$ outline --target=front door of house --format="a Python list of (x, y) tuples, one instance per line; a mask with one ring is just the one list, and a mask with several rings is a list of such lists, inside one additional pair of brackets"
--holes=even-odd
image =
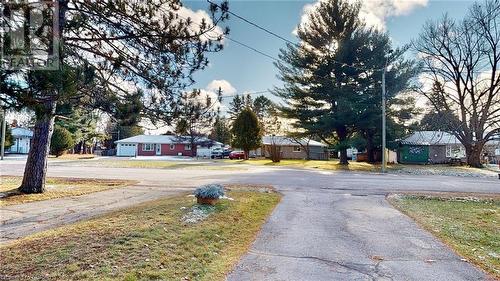
[(156, 146), (156, 154), (157, 156), (161, 155), (161, 144), (156, 144), (155, 148)]

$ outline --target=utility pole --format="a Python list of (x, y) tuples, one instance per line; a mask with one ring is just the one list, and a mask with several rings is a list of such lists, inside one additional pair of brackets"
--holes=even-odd
[(5, 147), (6, 131), (6, 111), (4, 108), (2, 111), (2, 130), (1, 145), (0, 160), (4, 160)]
[[(389, 57), (387, 57), (386, 60), (382, 73), (382, 173), (386, 173), (387, 167), (386, 143), (386, 74)], [(389, 54), (393, 53), (390, 49)]]

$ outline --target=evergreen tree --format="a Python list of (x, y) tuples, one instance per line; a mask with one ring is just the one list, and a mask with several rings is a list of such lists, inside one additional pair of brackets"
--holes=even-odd
[(175, 132), (181, 140), (185, 140), (189, 141), (191, 148), (191, 155), (195, 157), (197, 145), (204, 143), (202, 143), (209, 131), (207, 130), (212, 124), (217, 115), (218, 109), (216, 106), (221, 100), (222, 94), (222, 90), (219, 88), (217, 95), (217, 100), (212, 100), (211, 96), (203, 96), (201, 91), (197, 90), (194, 90), (188, 93), (184, 93), (178, 103), (176, 110), (176, 114), (179, 118), (175, 124)]
[[(308, 24), (304, 24), (298, 27), (299, 45), (288, 44), (286, 49), (281, 49), (280, 60), (276, 65), (280, 72), (280, 78), (285, 84), (283, 88), (275, 89), (275, 93), (284, 99), (286, 104), (282, 111), (286, 117), (296, 120), (293, 124), (297, 130), (304, 130), (310, 134), (316, 135), (326, 142), (332, 145), (336, 143), (341, 153), (340, 164), (347, 164), (347, 156), (348, 140), (353, 132), (355, 123), (354, 103), (355, 95), (352, 90), (352, 77), (359, 76), (361, 71), (350, 66), (358, 63), (355, 53), (358, 46), (352, 45), (355, 34), (362, 26), (358, 18), (359, 10), (359, 5), (350, 5), (347, 1), (339, 0), (321, 1), (316, 9), (311, 12), (308, 17)], [(336, 137), (336, 142), (332, 141), (332, 137)]]
[(115, 109), (112, 116), (116, 121), (115, 132), (116, 138), (123, 139), (142, 134), (145, 133), (143, 129), (140, 125), (142, 118), (142, 114), (144, 111), (144, 107), (142, 99), (143, 94), (142, 91), (139, 91), (135, 93), (129, 93), (125, 95), (125, 99), (121, 100), (117, 100), (113, 108)]
[[(178, 94), (194, 83), (193, 74), (207, 66), (206, 52), (221, 50), (223, 34), (213, 35), (214, 28), (227, 18), (227, 2), (219, 5), (210, 4), (210, 21), (203, 21), (200, 25), (189, 18), (181, 18), (178, 13), (182, 7), (180, 0), (144, 1), (117, 1), (55, 0), (41, 2), (37, 11), (46, 15), (57, 13), (53, 16), (58, 19), (56, 28), (51, 20), (43, 21), (37, 47), (57, 51), (58, 70), (40, 70), (27, 72), (24, 78), (13, 73), (4, 78), (8, 81), (14, 81), (23, 91), (0, 91), (0, 100), (9, 106), (17, 108), (27, 108), (35, 112), (36, 119), (33, 138), (20, 191), (27, 193), (40, 193), (44, 191), (47, 162), (51, 136), (53, 132), (57, 106), (70, 102), (77, 107), (89, 106), (110, 112), (113, 99), (122, 100), (131, 86), (144, 89), (144, 113), (154, 119), (172, 119), (172, 107), (176, 104)], [(30, 27), (29, 12), (31, 3), (25, 1), (6, 7), (11, 1), (0, 4), (5, 18), (19, 22), (8, 22), (12, 26), (19, 26), (27, 31)], [(8, 46), (11, 39), (9, 33), (1, 33), (3, 45)], [(59, 8), (53, 9), (55, 3)]]
[(71, 133), (75, 142), (74, 153), (79, 153), (83, 154), (88, 153), (92, 153), (92, 147), (97, 140), (105, 140), (105, 135), (97, 132), (97, 124), (99, 120), (99, 116), (95, 110), (87, 110), (84, 108), (73, 108), (69, 107), (65, 110), (61, 110), (62, 107), (58, 107), (58, 116), (61, 117), (56, 119), (55, 124), (65, 128)]
[[(420, 126), (422, 130), (456, 132), (461, 125), (459, 118), (451, 109), (446, 110), (446, 94), (445, 89), (442, 83), (438, 81), (435, 81), (431, 90), (426, 96), (430, 98), (426, 108), (430, 108), (422, 118), (420, 122)], [(435, 106), (440, 108), (440, 110), (435, 110)]]
[(245, 153), (245, 159), (248, 159), (250, 150), (256, 149), (260, 147), (262, 142), (262, 130), (256, 115), (250, 108), (244, 108), (241, 112), (237, 117), (233, 124), (231, 131), (232, 137), (232, 145), (233, 147), (242, 149)]
[(250, 94), (247, 94), (243, 96), (244, 104), (244, 105), (246, 108), (250, 108), (253, 109), (253, 102), (252, 98)]
[(275, 110), (275, 104), (268, 98), (262, 95), (260, 95), (253, 101), (252, 108), (255, 113), (260, 121), (262, 122), (265, 118), (269, 117)]
[(74, 140), (72, 135), (68, 130), (63, 127), (56, 125), (53, 132), (51, 142), (50, 149), (50, 153), (58, 157), (64, 154), (64, 152), (70, 149), (74, 146)]
[(224, 144), (229, 144), (231, 139), (231, 134), (230, 127), (226, 118), (222, 117), (219, 115), (217, 115), (212, 130), (210, 134), (210, 138), (218, 142), (220, 142)]
[(233, 97), (233, 98), (229, 105), (228, 113), (230, 117), (230, 119), (234, 121), (244, 108), (245, 106), (245, 98), (237, 94)]
[[(5, 148), (8, 148), (12, 146), (14, 142), (14, 139), (11, 132), (11, 128), (9, 124), (6, 124)], [(0, 140), (2, 137), (2, 132), (0, 129)]]
[(280, 72), (280, 77), (285, 87), (275, 89), (275, 94), (283, 98), (286, 103), (282, 109), (283, 115), (295, 121), (293, 125), (298, 131), (303, 130), (306, 134), (317, 136), (322, 140), (340, 151), (340, 164), (347, 164), (347, 149), (351, 146), (350, 137), (361, 128), (377, 128), (376, 124), (381, 123), (381, 71), (387, 62), (395, 64), (388, 74), (388, 93), (394, 96), (400, 89), (404, 88), (414, 68), (414, 63), (402, 60), (404, 50), (397, 50), (390, 55), (391, 46), (387, 35), (366, 27), (359, 19), (360, 3), (353, 4), (345, 0), (320, 1), (316, 8), (308, 15), (308, 23), (298, 26), (298, 36), (300, 41), (298, 45), (288, 44), (286, 49), (281, 49), (280, 60), (276, 65)]

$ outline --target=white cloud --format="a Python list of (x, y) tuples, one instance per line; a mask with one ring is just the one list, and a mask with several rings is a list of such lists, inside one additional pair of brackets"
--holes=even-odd
[[(209, 26), (213, 26), (213, 22), (211, 18), (206, 11), (200, 10), (194, 11), (190, 9), (185, 7), (181, 7), (177, 12), (181, 20), (185, 20), (190, 17), (193, 23), (190, 28), (194, 31), (199, 31), (201, 27), (203, 20), (205, 20), (205, 23)], [(216, 26), (213, 30), (207, 33), (204, 37), (206, 39), (215, 39), (219, 36), (223, 34), (222, 27)], [(203, 41), (203, 36), (202, 39)]]
[(214, 80), (210, 82), (205, 89), (208, 91), (217, 92), (219, 89), (220, 87), (222, 90), (222, 94), (225, 95), (231, 95), (236, 94), (237, 91), (236, 90), (227, 80)]
[[(391, 17), (403, 16), (409, 14), (414, 10), (426, 6), (429, 0), (366, 0), (361, 3), (360, 18), (364, 20), (368, 26), (373, 26), (381, 30), (386, 30), (386, 20)], [(306, 4), (303, 9), (300, 25), (306, 24), (308, 21), (308, 15), (312, 10), (318, 6), (321, 1), (327, 1), (325, 0), (319, 0), (315, 3), (311, 4)], [(354, 4), (356, 0), (347, 0)], [(296, 29), (292, 32), (296, 35)]]

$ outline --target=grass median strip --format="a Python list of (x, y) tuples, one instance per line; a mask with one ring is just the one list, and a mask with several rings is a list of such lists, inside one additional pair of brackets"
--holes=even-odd
[(500, 196), (494, 196), (488, 198), (483, 196), (479, 198), (462, 195), (456, 196), (397, 195), (389, 197), (389, 201), (396, 207), (415, 220), (426, 229), (438, 237), (457, 252), (468, 260), (494, 275), (496, 278), (500, 278)]
[(39, 194), (22, 194), (17, 189), (20, 185), (22, 181), (22, 177), (10, 176), (0, 176), (0, 206), (10, 205), (58, 198), (70, 196), (77, 196), (86, 194), (96, 192), (133, 185), (137, 183), (136, 181), (122, 180), (94, 179), (72, 178), (48, 178), (46, 182), (46, 192)]
[(0, 270), (0, 280), (187, 280), (223, 280), (242, 254), (246, 252), (265, 220), (280, 200), (280, 195), (276, 193), (234, 190), (227, 193), (233, 200), (222, 200), (205, 220), (194, 224), (184, 222), (183, 218), (195, 204), (195, 199), (184, 195), (142, 204), (135, 207), (115, 212), (98, 218), (48, 231), (22, 239), (14, 244), (0, 247), (0, 259), (2, 263)]
[(314, 169), (347, 171), (349, 170), (356, 171), (377, 172), (380, 171), (380, 165), (373, 164), (361, 162), (350, 161), (348, 166), (340, 165), (338, 160), (302, 160), (282, 159), (279, 163), (274, 163), (269, 159), (251, 159), (247, 160), (224, 160), (228, 163), (241, 164), (257, 165), (272, 166), (281, 166), (297, 168), (310, 168)]

